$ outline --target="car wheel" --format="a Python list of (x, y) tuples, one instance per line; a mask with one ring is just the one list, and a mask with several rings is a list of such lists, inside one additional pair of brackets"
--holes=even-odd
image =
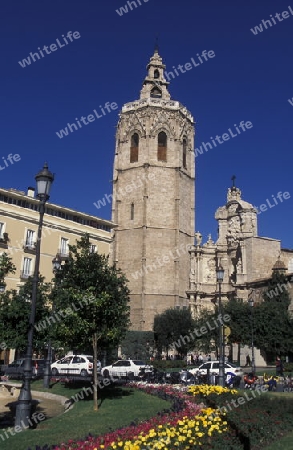
[(82, 369), (80, 373), (80, 375), (84, 377), (88, 375), (88, 374), (87, 370), (83, 369)]
[(109, 376), (109, 370), (107, 369), (106, 368), (103, 372), (103, 377), (108, 378)]
[(57, 376), (58, 374), (58, 370), (55, 368), (52, 369), (52, 374), (53, 376)]

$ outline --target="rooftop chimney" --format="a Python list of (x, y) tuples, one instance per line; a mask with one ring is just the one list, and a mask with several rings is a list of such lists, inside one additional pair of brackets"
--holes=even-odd
[(34, 198), (35, 194), (35, 188), (31, 187), (28, 187), (27, 194), (27, 196)]

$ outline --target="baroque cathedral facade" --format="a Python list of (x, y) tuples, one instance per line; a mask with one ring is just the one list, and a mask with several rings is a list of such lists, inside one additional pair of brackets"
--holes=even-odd
[(113, 181), (112, 220), (116, 225), (113, 239), (112, 260), (125, 274), (129, 283), (130, 293), (131, 326), (133, 330), (147, 331), (152, 330), (154, 317), (169, 308), (190, 308), (194, 316), (199, 315), (202, 308), (212, 309), (217, 295), (216, 269), (220, 262), (225, 270), (225, 278), (222, 286), (223, 300), (236, 296), (247, 300), (252, 291), (257, 297), (271, 276), (273, 267), (293, 276), (293, 250), (281, 249), (280, 240), (258, 237), (257, 232), (257, 210), (241, 198), (241, 192), (234, 184), (229, 188), (226, 205), (218, 209), (215, 216), (218, 223), (218, 239), (214, 243), (210, 237), (203, 245), (200, 232), (195, 233), (195, 191), (194, 120), (191, 113), (178, 101), (171, 99), (164, 73), (165, 66), (156, 48), (147, 66), (147, 74), (144, 80), (139, 99), (126, 104), (122, 107), (117, 128)]
[(195, 242), (190, 251), (191, 260), (190, 271), (190, 284), (188, 293), (190, 307), (194, 317), (199, 316), (202, 309), (210, 309), (217, 299), (218, 289), (216, 279), (216, 268), (220, 263), (224, 270), (224, 278), (221, 288), (224, 301), (233, 298), (240, 298), (247, 302), (251, 296), (256, 303), (262, 301), (262, 293), (266, 288), (268, 282), (272, 275), (273, 271), (279, 271), (286, 275), (288, 283), (279, 289), (287, 289), (293, 299), (293, 250), (281, 248), (281, 240), (258, 236), (257, 227), (257, 209), (251, 204), (242, 199), (240, 189), (235, 186), (233, 180), (233, 186), (228, 189), (226, 205), (218, 208), (215, 214), (215, 218), (218, 223), (218, 239), (214, 243), (210, 236), (203, 245), (201, 233), (195, 233)]

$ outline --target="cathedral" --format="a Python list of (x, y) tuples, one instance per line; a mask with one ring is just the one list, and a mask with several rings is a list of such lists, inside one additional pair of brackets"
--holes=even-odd
[(202, 236), (199, 232), (195, 234), (195, 242), (190, 251), (191, 258), (190, 273), (190, 286), (187, 294), (190, 301), (190, 307), (194, 317), (200, 315), (201, 309), (211, 309), (217, 297), (216, 269), (220, 263), (224, 270), (224, 279), (222, 285), (222, 293), (224, 301), (234, 297), (247, 300), (252, 296), (254, 301), (262, 301), (262, 293), (265, 289), (273, 271), (279, 271), (286, 275), (288, 282), (285, 288), (290, 292), (293, 298), (293, 271), (293, 250), (282, 249), (280, 240), (258, 236), (257, 229), (257, 209), (251, 204), (241, 199), (241, 190), (234, 185), (234, 176), (233, 185), (228, 189), (226, 205), (218, 208), (215, 214), (215, 218), (218, 223), (218, 239), (214, 243), (210, 236), (206, 243), (202, 244)]
[(212, 309), (217, 295), (216, 269), (220, 263), (225, 271), (222, 287), (223, 300), (233, 297), (247, 299), (251, 295), (261, 298), (261, 291), (274, 270), (280, 270), (288, 275), (288, 281), (293, 273), (293, 250), (282, 249), (279, 240), (257, 236), (257, 209), (241, 198), (241, 191), (235, 184), (235, 177), (227, 195), (227, 203), (216, 211), (215, 217), (218, 222), (218, 239), (214, 243), (210, 237), (203, 245), (201, 233), (195, 231), (195, 189), (194, 120), (191, 113), (178, 101), (172, 100), (168, 88), (169, 83), (165, 77), (165, 67), (157, 47), (148, 64), (139, 99), (122, 106), (117, 127), (113, 182), (112, 221), (117, 225), (114, 232), (112, 254), (113, 262), (126, 274), (130, 290), (131, 330), (146, 331), (152, 330), (154, 317), (169, 308), (190, 308), (195, 318), (203, 308)]

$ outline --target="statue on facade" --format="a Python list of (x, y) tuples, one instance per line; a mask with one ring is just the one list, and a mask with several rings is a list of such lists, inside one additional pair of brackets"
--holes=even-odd
[(195, 235), (195, 244), (198, 248), (201, 245), (202, 241), (202, 236), (200, 232), (195, 232), (194, 237)]
[(240, 257), (237, 263), (236, 268), (237, 274), (241, 274), (243, 271), (243, 267), (241, 258)]

